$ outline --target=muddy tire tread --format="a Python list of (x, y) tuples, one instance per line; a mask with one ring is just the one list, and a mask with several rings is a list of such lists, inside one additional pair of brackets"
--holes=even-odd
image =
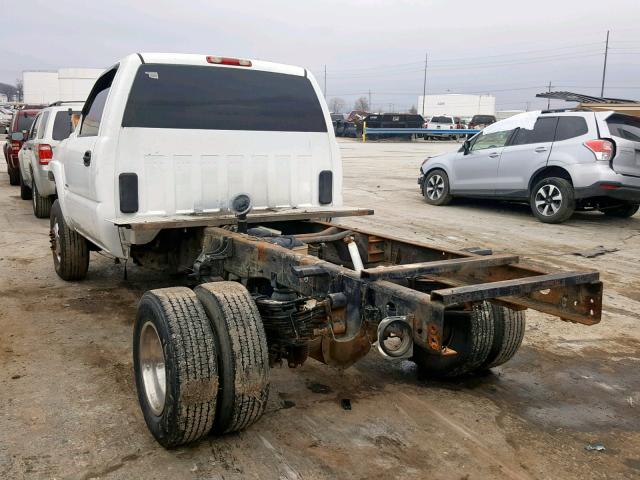
[(506, 307), (495, 305), (491, 305), (494, 322), (494, 339), (492, 348), (486, 363), (480, 368), (491, 368), (499, 366), (510, 360), (516, 353), (520, 347), (525, 334), (526, 324), (526, 316), (524, 311), (518, 311)]
[[(173, 358), (168, 359), (174, 368), (177, 393), (173, 413), (174, 417), (167, 420), (168, 426), (166, 436), (162, 438), (156, 437), (160, 443), (169, 448), (179, 446), (199, 440), (208, 434), (214, 422), (216, 409), (216, 396), (215, 391), (208, 400), (194, 401), (186, 401), (182, 394), (186, 382), (197, 381), (218, 381), (218, 377), (215, 343), (211, 329), (205, 312), (193, 291), (185, 287), (173, 287), (153, 290), (145, 293), (141, 303), (148, 297), (154, 297), (161, 306), (171, 341), (171, 348), (166, 349)], [(170, 387), (168, 386), (166, 395), (170, 396)], [(144, 388), (138, 384), (139, 390)]]
[[(221, 373), (221, 386), (219, 411), (229, 409), (232, 413), (226, 416), (219, 415), (214, 426), (214, 432), (221, 434), (242, 430), (254, 423), (263, 415), (267, 403), (269, 388), (269, 374), (268, 351), (266, 337), (259, 312), (252, 297), (243, 285), (236, 282), (213, 282), (200, 285), (195, 290), (210, 317), (214, 333), (218, 342), (218, 349), (220, 370), (226, 369), (227, 375)], [(225, 323), (216, 326), (216, 321), (211, 317), (212, 313), (207, 307), (207, 296), (213, 297), (223, 315), (217, 320)], [(226, 391), (226, 399), (222, 389), (228, 389), (232, 383), (233, 391)], [(228, 344), (221, 336), (228, 335)]]
[(53, 230), (54, 219), (58, 217), (59, 227), (59, 234), (62, 250), (60, 263), (56, 263), (55, 252), (53, 252), (54, 258), (54, 265), (59, 276), (66, 281), (79, 280), (84, 279), (87, 273), (89, 262), (89, 246), (87, 240), (78, 233), (70, 229), (65, 222), (58, 200), (53, 203), (51, 210), (50, 225)]
[(33, 198), (33, 203), (32, 201), (34, 215), (38, 218), (49, 218), (53, 200), (53, 198), (48, 196), (44, 197), (39, 194), (35, 181), (33, 181), (33, 187), (31, 190)]

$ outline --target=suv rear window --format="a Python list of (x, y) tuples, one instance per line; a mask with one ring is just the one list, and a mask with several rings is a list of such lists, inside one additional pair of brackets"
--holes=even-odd
[(237, 68), (179, 65), (145, 64), (139, 67), (129, 96), (122, 123), (124, 127), (221, 130), (313, 132), (327, 132), (327, 127), (319, 101), (310, 81), (306, 77)]
[(616, 114), (609, 116), (606, 121), (611, 135), (619, 137), (636, 142), (640, 142), (640, 119), (624, 115)]
[(439, 117), (434, 117), (429, 121), (433, 123), (451, 124), (453, 123), (453, 122), (452, 118), (443, 116), (437, 116)]
[(63, 140), (69, 137), (69, 136), (73, 130), (72, 123), (72, 114), (80, 115), (80, 111), (74, 111), (70, 113), (69, 111), (60, 111), (56, 113), (56, 114), (53, 126), (52, 137), (55, 140)]
[(16, 131), (29, 131), (36, 117), (36, 114), (18, 114), (17, 124)]
[(560, 116), (558, 122), (556, 132), (555, 141), (560, 141), (584, 135), (588, 133), (588, 127), (584, 117), (564, 116)]
[(495, 123), (496, 119), (492, 116), (474, 115), (471, 122), (475, 124), (490, 124)]

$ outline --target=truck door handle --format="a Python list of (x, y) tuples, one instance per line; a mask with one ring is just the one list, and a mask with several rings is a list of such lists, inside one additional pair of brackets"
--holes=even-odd
[(539, 147), (534, 150), (534, 151), (538, 153), (544, 152), (548, 149), (545, 147)]
[(499, 156), (499, 153), (495, 152), (490, 154), (489, 155), (490, 158), (495, 158)]
[(83, 162), (86, 167), (90, 166), (91, 160), (91, 152), (92, 151), (88, 150), (84, 153), (83, 158)]

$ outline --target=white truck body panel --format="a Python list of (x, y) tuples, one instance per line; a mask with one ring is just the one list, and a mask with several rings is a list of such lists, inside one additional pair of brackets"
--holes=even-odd
[[(58, 153), (51, 164), (65, 221), (74, 229), (109, 253), (122, 258), (127, 258), (127, 244), (149, 242), (158, 231), (139, 236), (115, 225), (152, 218), (228, 212), (230, 202), (236, 194), (244, 193), (251, 197), (254, 210), (320, 207), (342, 207), (342, 170), (340, 154), (334, 135), (328, 109), (315, 79), (303, 68), (252, 60), (252, 69), (307, 77), (319, 102), (327, 129), (323, 132), (216, 130), (123, 127), (123, 116), (135, 76), (142, 62), (139, 55), (133, 54), (121, 60), (109, 91), (97, 136), (79, 136), (80, 127), (58, 147)], [(158, 54), (142, 53), (145, 64), (199, 65), (209, 68), (247, 68), (206, 63), (206, 55)], [(119, 201), (119, 177), (120, 173), (136, 173), (138, 180), (139, 209), (134, 213), (121, 213)], [(329, 169), (333, 176), (332, 202), (326, 206), (319, 203), (319, 173)], [(82, 157), (86, 151), (91, 151), (91, 164), (85, 167)]]
[(441, 115), (460, 117), (464, 119), (469, 119), (475, 115), (485, 114), (486, 115), (495, 115), (496, 111), (496, 100), (494, 96), (489, 95), (449, 94), (441, 95), (427, 95), (424, 99), (424, 112), (423, 109), (423, 96), (419, 96), (417, 104), (419, 112), (424, 117), (429, 117)]

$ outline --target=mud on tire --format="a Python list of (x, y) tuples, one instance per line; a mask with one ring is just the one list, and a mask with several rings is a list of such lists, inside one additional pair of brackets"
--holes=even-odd
[(50, 223), (50, 234), (53, 259), (55, 270), (59, 277), (66, 281), (76, 280), (80, 280), (86, 277), (89, 263), (89, 246), (87, 240), (79, 234), (68, 227), (64, 219), (58, 200), (55, 200), (51, 208)]
[(220, 386), (216, 418), (213, 428), (213, 433), (220, 434), (241, 430), (256, 422), (264, 413), (267, 402), (269, 386), (269, 370), (268, 349), (264, 330), (259, 312), (252, 297), (244, 286), (236, 282), (224, 282), (204, 283), (194, 289), (210, 320), (216, 343), (220, 380)]
[(486, 361), (491, 351), (494, 338), (494, 321), (491, 313), (491, 306), (487, 301), (474, 305), (472, 311), (446, 311), (443, 341), (443, 345), (455, 350), (457, 354), (444, 356), (431, 354), (424, 349), (414, 344), (414, 352), (412, 360), (416, 363), (421, 373), (427, 377), (442, 378), (450, 378), (462, 375), (479, 369)]
[(21, 200), (30, 200), (32, 197), (32, 189), (27, 186), (24, 182), (24, 180), (21, 171), (19, 173), (20, 195)]
[[(198, 440), (210, 432), (215, 418), (218, 384), (217, 360), (215, 343), (209, 320), (193, 291), (185, 287), (176, 287), (147, 291), (139, 303), (134, 329), (133, 348), (133, 361), (138, 398), (147, 426), (157, 441), (167, 449)], [(164, 378), (164, 396), (160, 387)], [(155, 368), (162, 361), (165, 368)], [(154, 342), (154, 334), (158, 340)]]

